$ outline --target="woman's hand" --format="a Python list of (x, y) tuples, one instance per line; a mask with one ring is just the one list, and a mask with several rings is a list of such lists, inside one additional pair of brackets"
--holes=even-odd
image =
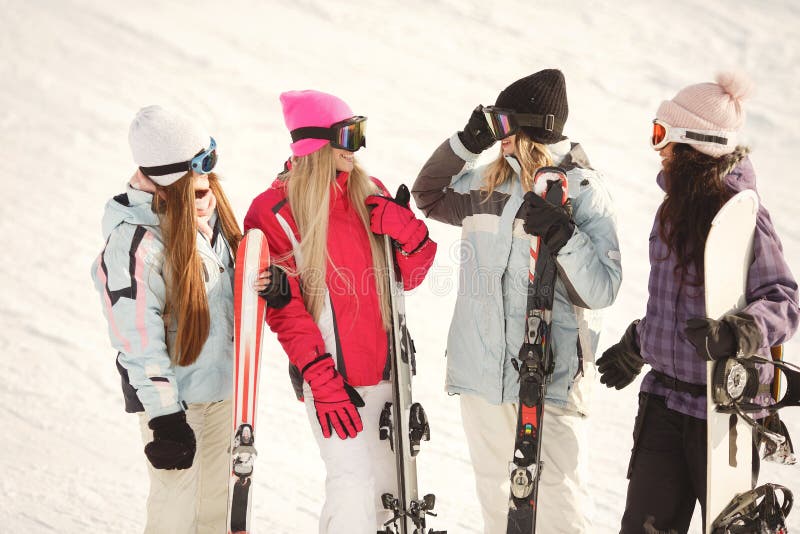
[(268, 267), (259, 274), (253, 285), (254, 290), (258, 293), (265, 292), (269, 286), (272, 279), (272, 275)]

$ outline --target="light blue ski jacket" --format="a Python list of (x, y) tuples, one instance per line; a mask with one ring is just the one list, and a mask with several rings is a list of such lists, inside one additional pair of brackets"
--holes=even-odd
[(158, 218), (151, 208), (152, 194), (128, 187), (126, 193), (116, 196), (106, 204), (102, 227), (107, 244), (91, 268), (94, 284), (100, 295), (112, 345), (118, 352), (117, 363), (122, 379), (127, 411), (145, 411), (150, 418), (179, 411), (191, 403), (219, 401), (231, 398), (232, 388), (233, 352), (233, 286), (234, 264), (229, 246), (219, 228), (216, 212), (209, 222), (214, 231), (210, 242), (201, 232), (197, 233), (197, 244), (203, 264), (211, 323), (209, 335), (196, 362), (186, 367), (173, 366), (167, 346), (173, 346), (177, 330), (176, 320), (170, 320), (166, 328), (163, 313), (165, 300), (164, 249)]
[[(448, 393), (476, 393), (492, 404), (518, 402), (518, 373), (511, 364), (523, 343), (529, 260), (530, 236), (523, 231), (523, 222), (518, 216), (524, 194), (518, 177), (499, 186), (488, 199), (482, 189), (486, 166), (473, 168), (478, 156), (468, 151), (455, 135), (436, 150), (420, 172), (412, 191), (419, 209), (435, 220), (462, 227), (460, 250), (459, 290), (448, 338), (446, 388)], [(610, 306), (615, 300), (622, 279), (621, 264), (613, 203), (600, 175), (591, 168), (581, 147), (566, 140), (549, 146), (555, 162), (567, 170), (575, 232), (557, 256), (558, 278), (554, 302), (551, 339), (555, 357), (555, 370), (547, 391), (547, 401), (588, 414), (586, 399), (579, 395), (573, 406), (568, 401), (568, 395), (576, 380), (586, 374), (590, 383), (594, 373), (594, 359), (601, 328), (601, 309)], [(516, 159), (510, 158), (509, 163), (518, 167)]]

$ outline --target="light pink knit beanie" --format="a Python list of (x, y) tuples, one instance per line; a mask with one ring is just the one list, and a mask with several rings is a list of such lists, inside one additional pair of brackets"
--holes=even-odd
[[(299, 91), (288, 91), (281, 94), (280, 99), (282, 105), (285, 123), (290, 132), (297, 128), (313, 126), (327, 128), (336, 123), (351, 118), (353, 113), (349, 106), (341, 99), (333, 95), (319, 91), (311, 90), (303, 90)], [(320, 139), (301, 139), (290, 144), (294, 156), (298, 157), (307, 155), (316, 151), (330, 142)]]
[(693, 144), (692, 148), (716, 158), (731, 153), (735, 150), (737, 143), (737, 134), (745, 122), (745, 111), (742, 104), (753, 92), (753, 83), (745, 74), (737, 72), (722, 72), (716, 76), (716, 83), (700, 83), (683, 88), (672, 100), (664, 100), (657, 110), (656, 117), (671, 126), (678, 127), (727, 132), (729, 141), (727, 145), (703, 144)]

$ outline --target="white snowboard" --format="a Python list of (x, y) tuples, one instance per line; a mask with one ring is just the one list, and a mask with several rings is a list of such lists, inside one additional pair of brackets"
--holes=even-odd
[[(742, 308), (745, 303), (745, 294), (748, 271), (753, 259), (753, 240), (759, 203), (756, 193), (751, 190), (745, 190), (732, 197), (720, 210), (712, 222), (705, 248), (705, 300), (707, 317), (717, 319), (728, 313)], [(735, 415), (716, 413), (711, 390), (714, 361), (707, 365), (707, 415), (708, 419), (707, 452), (706, 531), (710, 534), (712, 522), (737, 494), (752, 489), (752, 428)]]

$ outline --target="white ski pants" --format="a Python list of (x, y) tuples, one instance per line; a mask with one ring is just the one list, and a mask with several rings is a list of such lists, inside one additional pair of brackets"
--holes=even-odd
[[(229, 449), (232, 429), (232, 408), (230, 400), (207, 403), (192, 403), (186, 411), (187, 422), (195, 433), (197, 448), (192, 468), (184, 470), (157, 470), (146, 460), (150, 481), (150, 488), (147, 504), (147, 522), (144, 534), (221, 534), (227, 531), (226, 525), (228, 486), (230, 467)], [(148, 417), (142, 412), (140, 419), (142, 439), (145, 444), (152, 441), (152, 432), (148, 427)]]
[(341, 440), (334, 432), (330, 438), (323, 438), (308, 385), (304, 383), (304, 398), (311, 427), (326, 468), (325, 501), (320, 515), (319, 534), (373, 534), (392, 516), (382, 506), (380, 497), (384, 493), (389, 492), (396, 495), (395, 458), (388, 441), (381, 441), (379, 437), (379, 418), (385, 403), (392, 401), (391, 383), (382, 381), (379, 385), (356, 388), (366, 405), (358, 409), (363, 423), (363, 430), (353, 439)]
[[(546, 404), (543, 417), (542, 441), (542, 459), (544, 463), (539, 486), (539, 505), (537, 513), (537, 532), (544, 534), (577, 534), (591, 532), (588, 516), (592, 505), (587, 489), (588, 460), (587, 419), (577, 412)], [(517, 411), (516, 404), (493, 405), (476, 395), (460, 394), (461, 413), (476, 481), (477, 493), (484, 521), (484, 534), (506, 534), (509, 496), (509, 465), (514, 448)]]

